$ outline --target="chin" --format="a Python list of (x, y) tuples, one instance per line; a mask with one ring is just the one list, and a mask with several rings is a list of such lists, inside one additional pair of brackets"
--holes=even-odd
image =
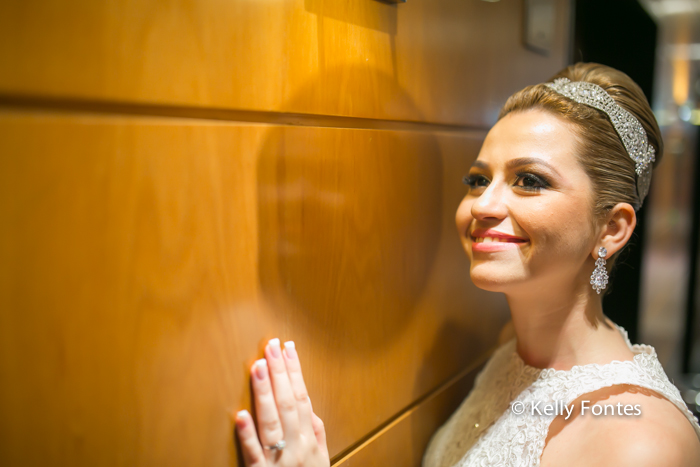
[(505, 268), (499, 267), (492, 263), (486, 263), (476, 264), (472, 263), (470, 270), (470, 277), (475, 286), (486, 291), (497, 292), (504, 292), (516, 283), (521, 282), (521, 279), (518, 274), (511, 270), (505, 270)]
[(507, 285), (501, 282), (494, 281), (480, 280), (475, 280), (473, 277), (472, 280), (473, 284), (480, 289), (491, 292), (495, 292), (504, 293), (507, 288)]

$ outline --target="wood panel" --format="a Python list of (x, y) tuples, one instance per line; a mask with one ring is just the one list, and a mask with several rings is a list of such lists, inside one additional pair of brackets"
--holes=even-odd
[(415, 405), (402, 413), (355, 449), (349, 452), (336, 462), (332, 462), (333, 467), (381, 467), (389, 465), (395, 465), (403, 467), (420, 467), (429, 442), (435, 432), (455, 411), (467, 395), (472, 387), (476, 376), (484, 365), (474, 367), (469, 367), (436, 390), (424, 399), (417, 401)]
[(484, 134), (362, 130), (226, 123), (216, 121), (3, 110), (0, 115), (0, 376), (0, 465), (132, 466), (237, 465), (228, 410), (250, 408), (248, 370), (268, 339), (296, 340), (315, 410), (326, 421), (331, 456), (345, 451), (454, 375), (484, 358), (505, 318), (503, 297), (476, 289), (469, 280), (469, 265), (454, 228), (454, 212), (465, 191), (460, 179), (475, 157)]
[(303, 113), (431, 122), (481, 127), (490, 126), (506, 97), (524, 86), (543, 81), (566, 64), (568, 46), (569, 0), (556, 0), (556, 27), (554, 47), (549, 57), (523, 48), (523, 2), (514, 0), (494, 3), (475, 0), (412, 0), (404, 4), (388, 4), (373, 0), (334, 1), (314, 0), (219, 1), (215, 0), (126, 0), (103, 2), (91, 0), (6, 0), (0, 3), (0, 97), (37, 96), (47, 98), (110, 101), (125, 103)]

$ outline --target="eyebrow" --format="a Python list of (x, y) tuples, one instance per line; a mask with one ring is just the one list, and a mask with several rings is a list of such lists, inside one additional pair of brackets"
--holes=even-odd
[[(510, 170), (511, 169), (527, 165), (541, 165), (546, 167), (552, 171), (556, 174), (561, 177), (559, 173), (552, 165), (541, 159), (536, 158), (532, 157), (519, 157), (521, 158), (510, 159), (506, 164), (506, 168)], [(473, 163), (472, 167), (480, 168), (484, 169), (488, 169), (489, 165), (485, 162), (477, 160)]]

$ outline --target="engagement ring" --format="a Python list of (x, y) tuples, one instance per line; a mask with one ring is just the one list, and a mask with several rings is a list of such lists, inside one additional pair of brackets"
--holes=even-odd
[(264, 445), (265, 449), (274, 450), (279, 450), (281, 451), (286, 446), (286, 442), (284, 440), (280, 440), (274, 445), (269, 446), (265, 446)]

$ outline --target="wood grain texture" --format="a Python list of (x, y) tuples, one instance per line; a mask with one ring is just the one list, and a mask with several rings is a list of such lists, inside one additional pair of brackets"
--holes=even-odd
[(333, 467), (381, 467), (389, 465), (398, 465), (404, 467), (420, 467), (429, 441), (436, 431), (457, 409), (472, 387), (476, 376), (484, 365), (474, 367), (469, 367), (429, 395), (401, 414), (356, 448), (352, 450), (336, 462), (332, 462)]
[[(115, 0), (98, 2), (91, 0), (6, 0), (0, 3), (0, 96), (32, 96), (147, 104), (289, 112), (431, 122), (481, 127), (490, 126), (506, 97), (524, 86), (543, 81), (565, 65), (569, 42), (569, 0), (556, 0), (555, 45), (549, 58), (523, 48), (523, 1), (492, 3), (474, 0), (415, 0), (399, 5), (370, 0), (344, 2), (323, 0), (233, 0), (222, 2), (215, 0)], [(415, 105), (410, 105), (396, 90), (403, 90)]]
[(476, 156), (483, 134), (383, 131), (240, 124), (178, 119), (5, 111), (0, 114), (0, 374), (0, 459), (1, 465), (120, 466), (238, 465), (228, 410), (250, 408), (249, 368), (270, 337), (296, 341), (315, 410), (327, 425), (331, 456), (344, 451), (487, 353), (504, 319), (505, 300), (475, 288), (469, 280), (469, 265), (454, 228), (454, 212), (465, 191), (460, 179)]
[(0, 466), (241, 466), (228, 412), (250, 407), (249, 369), (270, 337), (296, 341), (315, 410), (327, 425), (329, 450), (338, 466), (417, 465), (428, 438), (464, 397), (475, 372), (464, 373), (487, 355), (508, 312), (504, 297), (474, 288), (454, 224), (455, 211), (466, 189), (461, 183), (504, 99), (517, 89), (544, 80), (566, 64), (569, 28), (569, 1), (557, 0), (555, 46), (550, 56), (541, 56), (522, 47), (522, 1), (418, 0), (392, 5), (373, 0), (342, 2), (323, 0), (108, 0), (9, 0), (0, 2), (0, 380)]

